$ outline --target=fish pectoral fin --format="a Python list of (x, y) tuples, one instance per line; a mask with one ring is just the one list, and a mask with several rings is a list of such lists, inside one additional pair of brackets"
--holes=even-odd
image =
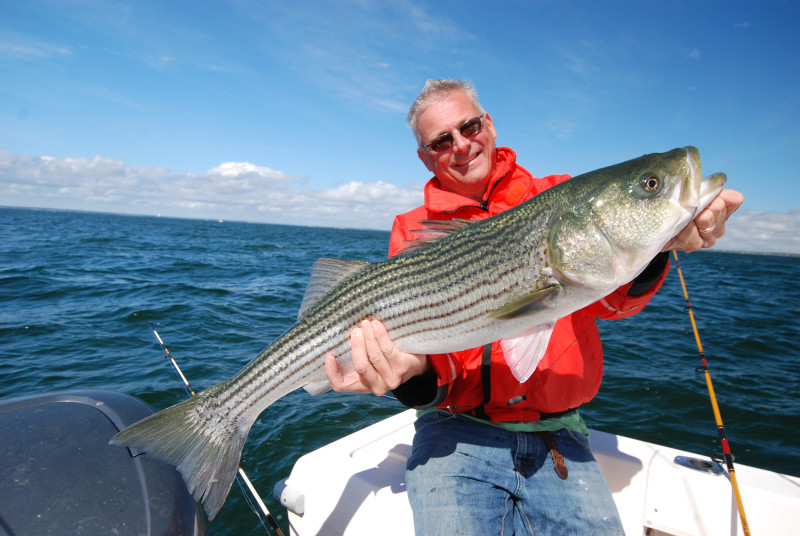
[(550, 302), (563, 290), (563, 286), (559, 284), (555, 284), (535, 291), (528, 294), (509, 303), (491, 314), (493, 318), (508, 320), (524, 316), (539, 311), (548, 307)]
[(332, 389), (330, 382), (326, 380), (317, 381), (306, 384), (304, 388), (307, 392), (313, 396), (317, 396), (326, 393)]
[(536, 326), (516, 337), (509, 339), (502, 339), (500, 343), (506, 360), (514, 376), (520, 383), (524, 383), (533, 373), (544, 355), (553, 331), (554, 323)]
[(298, 314), (298, 319), (303, 316), (306, 311), (318, 302), (318, 301), (343, 280), (361, 270), (370, 263), (362, 261), (345, 260), (330, 258), (320, 258), (312, 266), (311, 273)]

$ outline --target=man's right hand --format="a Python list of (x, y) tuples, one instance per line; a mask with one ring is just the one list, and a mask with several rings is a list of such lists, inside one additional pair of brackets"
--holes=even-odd
[(333, 353), (328, 353), (325, 358), (325, 372), (334, 391), (341, 392), (373, 393), (380, 396), (397, 387), (412, 377), (424, 373), (430, 366), (426, 355), (402, 352), (395, 346), (382, 322), (374, 319), (362, 321), (351, 333), (351, 347), (353, 359), (354, 374), (343, 375)]

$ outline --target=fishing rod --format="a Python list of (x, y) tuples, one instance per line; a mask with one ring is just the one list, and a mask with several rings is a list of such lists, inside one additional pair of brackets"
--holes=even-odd
[[(248, 477), (242, 467), (239, 467), (237, 481), (248, 503), (255, 513), (260, 517), (245, 493), (239, 477), (245, 482), (247, 488), (262, 511), (275, 532), (276, 536), (284, 536), (284, 534), (276, 521), (267, 508), (265, 504)], [(170, 361), (171, 366), (183, 383), (185, 389), (190, 397), (195, 396), (195, 392), (155, 328), (155, 323), (148, 321), (148, 326), (162, 349), (165, 357)]]
[(174, 370), (184, 385), (184, 387), (190, 397), (195, 396), (195, 392), (182, 372), (180, 368), (156, 330), (153, 322), (148, 322), (148, 327), (150, 328), (158, 343), (164, 352), (165, 356), (170, 362)]
[(733, 458), (726, 435), (710, 374), (704, 354), (698, 330), (692, 308), (690, 303), (687, 289), (678, 258), (677, 251), (673, 250), (677, 270), (686, 302), (686, 308), (689, 314), (696, 342), (701, 359), (702, 366), (698, 367), (697, 371), (703, 371), (709, 394), (719, 436), (723, 451), (723, 456), (727, 467), (738, 508), (739, 515), (745, 536), (750, 536), (750, 531), (735, 473), (733, 462)]

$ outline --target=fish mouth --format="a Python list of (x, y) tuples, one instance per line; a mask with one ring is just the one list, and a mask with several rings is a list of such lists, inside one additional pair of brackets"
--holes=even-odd
[(684, 148), (686, 152), (686, 162), (689, 172), (684, 182), (679, 199), (680, 204), (695, 215), (705, 208), (717, 195), (723, 188), (727, 179), (725, 173), (715, 173), (706, 177), (702, 177), (699, 152), (697, 148), (689, 146)]
[(706, 207), (719, 193), (723, 188), (727, 179), (726, 173), (715, 173), (701, 179), (698, 207), (698, 211)]

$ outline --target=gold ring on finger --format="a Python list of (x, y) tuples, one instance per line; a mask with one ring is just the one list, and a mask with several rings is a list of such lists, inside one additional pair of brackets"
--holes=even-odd
[(714, 223), (714, 224), (707, 228), (701, 229), (699, 231), (700, 233), (705, 234), (709, 233), (715, 230), (716, 226), (716, 223)]

